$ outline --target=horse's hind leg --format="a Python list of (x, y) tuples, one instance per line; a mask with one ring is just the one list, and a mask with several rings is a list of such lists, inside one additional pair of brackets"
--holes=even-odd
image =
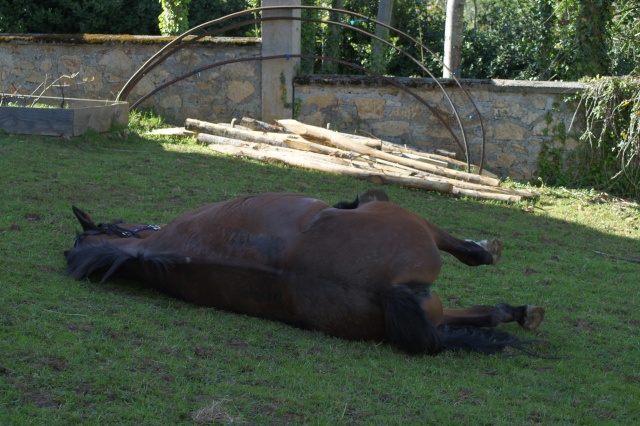
[(493, 327), (503, 323), (516, 322), (528, 330), (535, 331), (543, 320), (545, 312), (544, 308), (528, 305), (524, 305), (515, 307), (504, 303), (493, 306), (477, 306), (465, 309), (444, 309), (442, 318), (439, 324), (441, 326), (450, 326)]
[(498, 240), (493, 240), (477, 242), (469, 240), (462, 240), (455, 237), (430, 222), (426, 222), (433, 236), (439, 250), (449, 253), (465, 264), (472, 266), (496, 264), (500, 259), (503, 247), (503, 243)]

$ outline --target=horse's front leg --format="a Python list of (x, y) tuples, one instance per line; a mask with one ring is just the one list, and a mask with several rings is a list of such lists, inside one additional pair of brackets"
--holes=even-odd
[(528, 330), (535, 331), (543, 320), (545, 312), (544, 308), (530, 305), (524, 305), (515, 307), (505, 303), (502, 303), (495, 306), (477, 306), (465, 309), (450, 309), (444, 308), (441, 320), (439, 326), (449, 326), (494, 327), (502, 323), (516, 322)]

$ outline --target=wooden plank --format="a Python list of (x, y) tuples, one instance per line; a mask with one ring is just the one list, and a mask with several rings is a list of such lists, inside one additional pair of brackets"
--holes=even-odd
[[(73, 135), (76, 136), (83, 134), (90, 128), (98, 132), (105, 132), (109, 130), (115, 122), (120, 122), (117, 124), (125, 124), (118, 118), (122, 116), (122, 111), (117, 111), (124, 107), (121, 105), (106, 105), (104, 106), (93, 106), (82, 108), (77, 108), (73, 109)], [(125, 110), (128, 116), (128, 105)]]
[(74, 135), (74, 125), (73, 110), (65, 109), (44, 108), (0, 107), (0, 129), (10, 133), (23, 134), (37, 134), (51, 136), (64, 136), (69, 137)]

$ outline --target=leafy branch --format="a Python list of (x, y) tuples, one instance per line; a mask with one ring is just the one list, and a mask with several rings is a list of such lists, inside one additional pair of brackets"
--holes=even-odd
[[(602, 167), (613, 166), (613, 174), (609, 179), (610, 186), (623, 179), (629, 185), (636, 196), (640, 193), (640, 78), (628, 76), (616, 78), (612, 77), (601, 78), (594, 81), (590, 88), (586, 90), (582, 96), (582, 102), (585, 106), (586, 116), (586, 128), (581, 139), (589, 142), (592, 152), (598, 151), (605, 161)], [(606, 163), (607, 157), (617, 159), (616, 164)]]

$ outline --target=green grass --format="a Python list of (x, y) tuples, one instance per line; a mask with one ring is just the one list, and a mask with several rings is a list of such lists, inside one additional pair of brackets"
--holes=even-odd
[(469, 268), (444, 254), (444, 269), (434, 287), (449, 308), (478, 304), (525, 303), (546, 306), (548, 316), (534, 336), (513, 324), (502, 328), (522, 336), (546, 339), (556, 346), (555, 358), (447, 353), (436, 356), (408, 356), (385, 344), (346, 341), (276, 323), (190, 305), (134, 283), (74, 281), (65, 276), (63, 251), (70, 248), (79, 227), (70, 210), (75, 204), (101, 222), (118, 218), (162, 224), (202, 204), (264, 191), (301, 191), (332, 203), (351, 198), (371, 185), (357, 180), (219, 156), (193, 142), (139, 136), (143, 129), (162, 124), (136, 115), (131, 129), (70, 139), (0, 135), (0, 301), (0, 425), (43, 424), (190, 424), (197, 410), (210, 409), (199, 420), (253, 424), (465, 424), (529, 425), (538, 424), (634, 425), (640, 422), (639, 264), (598, 255), (593, 250), (623, 257), (640, 257), (640, 211), (637, 205), (599, 197), (597, 193), (546, 188), (535, 205), (515, 205), (454, 199), (449, 196), (385, 186), (393, 201), (418, 213), (460, 237), (476, 239), (499, 237), (506, 245), (501, 263), (494, 267)]

